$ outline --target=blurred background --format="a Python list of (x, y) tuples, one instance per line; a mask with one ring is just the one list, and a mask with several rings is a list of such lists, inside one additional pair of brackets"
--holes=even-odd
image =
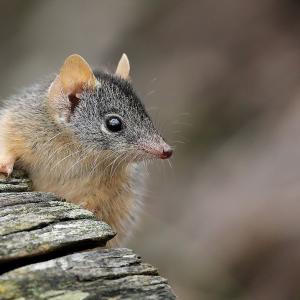
[(158, 1), (134, 0), (81, 0), (49, 1), (27, 0), (0, 0), (0, 97), (5, 98), (50, 73), (57, 72), (65, 57), (72, 53), (79, 53), (93, 65), (114, 70), (122, 53), (126, 51), (131, 61), (133, 82), (139, 94), (168, 141), (177, 148), (170, 166), (167, 162), (155, 164), (151, 167), (144, 212), (135, 233), (126, 245), (142, 256), (144, 260), (155, 265), (169, 281), (179, 299), (272, 299), (300, 299), (300, 38), (300, 2), (296, 0), (207, 0), (191, 1), (169, 0)]

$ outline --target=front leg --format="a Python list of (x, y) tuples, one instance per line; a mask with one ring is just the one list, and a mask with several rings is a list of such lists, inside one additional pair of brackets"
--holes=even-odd
[(3, 173), (7, 175), (8, 176), (12, 173), (15, 161), (16, 160), (14, 156), (13, 155), (8, 153), (4, 147), (4, 146), (1, 142), (0, 147), (0, 173)]
[(9, 117), (5, 116), (0, 119), (0, 173), (4, 173), (8, 176), (12, 173), (15, 161), (16, 161), (15, 154), (10, 151), (8, 145), (9, 147), (8, 140), (6, 134), (8, 132), (8, 128), (7, 127), (9, 123), (7, 118)]
[[(8, 150), (9, 148), (7, 143), (8, 143), (5, 138), (4, 131), (5, 126), (2, 126), (2, 132), (0, 132), (0, 173), (3, 173), (7, 175), (8, 176), (12, 173), (16, 159), (15, 154)], [(0, 126), (2, 125), (0, 122)]]

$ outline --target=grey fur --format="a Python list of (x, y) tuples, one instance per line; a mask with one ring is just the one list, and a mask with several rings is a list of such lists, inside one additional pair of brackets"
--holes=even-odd
[[(26, 142), (26, 147), (34, 158), (34, 162), (27, 163), (22, 157), (18, 157), (17, 164), (28, 171), (33, 180), (34, 188), (41, 191), (58, 192), (59, 196), (72, 199), (76, 193), (72, 189), (77, 188), (76, 183), (85, 180), (82, 184), (86, 196), (94, 193), (93, 186), (89, 186), (89, 180), (100, 186), (105, 186), (110, 190), (109, 201), (120, 201), (122, 207), (123, 195), (128, 195), (128, 190), (134, 199), (134, 204), (128, 214), (120, 221), (121, 231), (127, 230), (129, 225), (135, 222), (140, 205), (142, 183), (144, 176), (143, 166), (139, 162), (146, 160), (153, 159), (153, 155), (143, 151), (142, 146), (149, 146), (164, 147), (165, 143), (154, 126), (142, 103), (132, 88), (130, 82), (115, 76), (101, 72), (95, 72), (96, 77), (100, 84), (93, 92), (85, 88), (78, 96), (79, 102), (67, 121), (65, 119), (57, 120), (49, 108), (48, 90), (54, 78), (26, 89), (18, 95), (12, 97), (6, 101), (5, 106), (1, 111), (1, 115), (9, 114), (13, 125), (12, 132), (7, 132), (7, 136), (14, 136), (16, 131)], [(105, 124), (106, 117), (111, 114), (120, 116), (124, 123), (124, 127), (122, 131), (115, 133), (108, 131)], [(117, 188), (111, 185), (114, 177), (123, 176), (119, 170), (126, 168), (128, 179)], [(63, 135), (71, 142), (66, 142), (61, 148), (56, 145), (56, 138)], [(62, 105), (58, 110), (63, 114), (67, 108)], [(111, 209), (104, 206), (104, 210)], [(39, 185), (34, 184), (39, 181)], [(73, 186), (69, 183), (73, 182)]]
[[(76, 109), (69, 125), (76, 135), (83, 143), (87, 143), (100, 149), (108, 149), (118, 151), (118, 149), (125, 149), (129, 146), (135, 146), (142, 142), (147, 143), (147, 139), (151, 142), (157, 138), (158, 134), (142, 103), (135, 93), (130, 83), (117, 77), (111, 75), (97, 72), (96, 77), (101, 84), (93, 94), (86, 90), (81, 94), (82, 100)], [(100, 128), (104, 125), (105, 116), (109, 114), (120, 115), (126, 127), (121, 132), (109, 134), (102, 132)]]
[[(69, 129), (72, 134), (78, 139), (83, 146), (90, 147), (98, 151), (105, 150), (111, 150), (117, 152), (124, 149), (140, 151), (139, 144), (159, 144), (162, 140), (139, 97), (137, 96), (129, 82), (112, 75), (100, 72), (95, 72), (96, 77), (99, 81), (101, 85), (93, 92), (85, 90), (81, 93), (79, 105), (77, 106), (68, 123), (62, 124), (65, 126), (58, 126), (48, 109), (47, 93), (53, 78), (42, 83), (33, 85), (33, 86), (23, 90), (23, 92), (10, 98), (3, 104), (7, 109), (12, 112), (16, 119), (15, 125), (22, 133), (32, 148), (39, 147), (43, 147), (43, 142), (47, 142), (52, 136), (64, 130)], [(113, 133), (107, 133), (100, 129), (105, 125), (105, 116), (109, 114), (120, 115), (126, 127), (121, 132)], [(35, 132), (34, 136), (31, 135)]]

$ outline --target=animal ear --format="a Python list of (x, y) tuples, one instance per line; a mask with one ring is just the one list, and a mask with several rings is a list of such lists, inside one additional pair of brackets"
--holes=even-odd
[(61, 68), (59, 73), (51, 85), (48, 92), (49, 99), (51, 107), (55, 109), (59, 115), (69, 116), (73, 112), (75, 108), (78, 104), (80, 100), (77, 96), (86, 88), (91, 89), (95, 88), (98, 82), (94, 75), (92, 70), (88, 63), (79, 55), (73, 54), (66, 58)]
[(124, 52), (120, 59), (116, 70), (115, 75), (119, 76), (120, 77), (125, 80), (129, 78), (130, 69), (130, 65), (129, 60), (126, 54)]
[(83, 90), (83, 88), (95, 88), (97, 81), (89, 65), (79, 54), (74, 54), (67, 57), (63, 65), (60, 70), (58, 77), (63, 91), (66, 95), (75, 95)]

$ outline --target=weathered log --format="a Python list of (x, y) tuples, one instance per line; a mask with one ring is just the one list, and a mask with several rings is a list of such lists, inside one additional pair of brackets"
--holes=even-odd
[(2, 299), (8, 300), (9, 299), (68, 299), (72, 300), (81, 299), (175, 299), (165, 279), (161, 278), (153, 267), (147, 264), (141, 263), (140, 259), (131, 250), (125, 249), (101, 249), (87, 252), (73, 254), (44, 262), (23, 267), (12, 271), (0, 276), (0, 289), (3, 293)]
[(0, 194), (0, 267), (4, 265), (6, 269), (10, 262), (17, 260), (22, 261), (32, 259), (37, 256), (56, 255), (59, 253), (69, 253), (75, 249), (86, 249), (93, 246), (102, 246), (115, 235), (111, 228), (104, 222), (96, 220), (92, 213), (73, 204), (65, 202), (49, 193), (27, 193), (4, 193)]
[(101, 249), (115, 234), (109, 225), (95, 218), (92, 213), (76, 205), (67, 202), (50, 193), (30, 192), (32, 186), (30, 181), (22, 171), (15, 171), (10, 178), (0, 178), (0, 275), (0, 299), (50, 299), (54, 300), (75, 299), (176, 299), (165, 279), (159, 276), (155, 268), (145, 263), (129, 249)]
[(0, 193), (9, 192), (24, 192), (31, 191), (32, 189), (32, 185), (31, 181), (26, 175), (24, 171), (20, 170), (14, 170), (12, 176), (7, 178), (2, 174), (0, 174)]

